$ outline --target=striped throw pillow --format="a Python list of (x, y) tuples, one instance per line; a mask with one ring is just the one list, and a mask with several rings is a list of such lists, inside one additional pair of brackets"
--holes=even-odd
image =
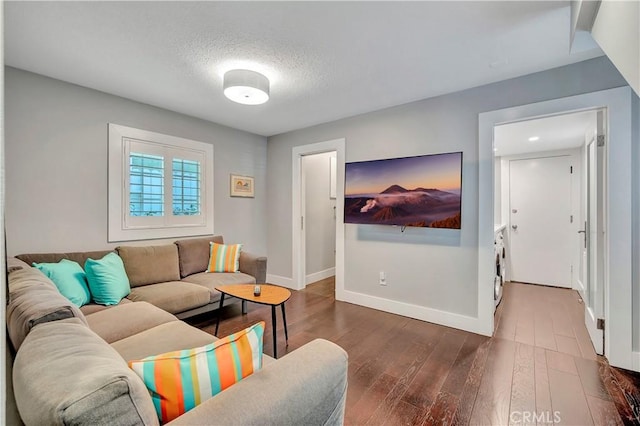
[(197, 348), (171, 352), (128, 362), (130, 367), (142, 379), (149, 391), (160, 422), (165, 423), (174, 419), (256, 371), (262, 368), (263, 338), (265, 323), (262, 321), (244, 330), (232, 334), (213, 343)]
[(239, 268), (239, 261), (242, 244), (227, 245), (210, 242), (210, 258), (207, 272), (238, 272)]

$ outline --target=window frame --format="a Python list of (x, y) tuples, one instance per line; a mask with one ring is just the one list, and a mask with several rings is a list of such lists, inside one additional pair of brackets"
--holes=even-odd
[[(108, 242), (114, 242), (207, 235), (213, 234), (213, 189), (214, 185), (213, 168), (213, 145), (187, 139), (109, 123), (108, 128)], [(131, 151), (142, 154), (161, 155), (164, 160), (164, 216), (131, 216), (129, 200), (130, 182), (129, 178), (130, 168), (130, 156)], [(197, 161), (201, 163), (200, 188), (200, 215), (173, 215), (173, 176), (172, 169), (173, 159)]]

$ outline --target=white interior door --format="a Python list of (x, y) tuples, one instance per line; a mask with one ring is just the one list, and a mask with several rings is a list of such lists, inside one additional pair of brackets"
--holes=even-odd
[(572, 242), (571, 223), (571, 173), (569, 156), (549, 157), (509, 161), (510, 185), (509, 195), (510, 213), (510, 236), (511, 280), (520, 282), (549, 285), (559, 287), (571, 287), (572, 277)]
[(604, 339), (603, 324), (598, 323), (598, 318), (604, 318), (604, 246), (604, 146), (603, 111), (598, 111), (598, 124), (597, 137), (590, 140), (587, 144), (585, 152), (587, 157), (586, 166), (586, 190), (585, 229), (580, 231), (585, 236), (583, 257), (585, 270), (583, 274), (585, 279), (583, 299), (585, 303), (585, 324), (597, 354), (604, 354)]

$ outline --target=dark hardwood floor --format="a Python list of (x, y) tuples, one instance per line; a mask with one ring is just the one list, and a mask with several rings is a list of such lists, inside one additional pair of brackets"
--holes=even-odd
[[(493, 425), (526, 424), (607, 425), (640, 424), (640, 374), (609, 367), (605, 358), (595, 355), (582, 321), (581, 304), (575, 291), (507, 282), (504, 298), (496, 313), (497, 329), (493, 338), (486, 337), (334, 300), (333, 278), (309, 285), (304, 291), (294, 291), (286, 306), (290, 344), (286, 346), (281, 318), (278, 314), (278, 354), (282, 356), (316, 338), (323, 338), (337, 343), (349, 353), (349, 380), (345, 424), (399, 425), (406, 424), (446, 425), (451, 424)], [(264, 353), (273, 354), (270, 307), (250, 304), (247, 315), (242, 315), (239, 303), (223, 309), (219, 335), (227, 335), (263, 319), (267, 325), (264, 338)], [(191, 323), (212, 334), (215, 327), (215, 313), (192, 318)]]

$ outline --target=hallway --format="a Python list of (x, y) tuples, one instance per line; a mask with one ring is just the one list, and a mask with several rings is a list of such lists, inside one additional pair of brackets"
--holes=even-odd
[[(633, 424), (632, 419), (638, 420), (638, 376), (621, 370), (611, 368), (605, 358), (597, 355), (594, 350), (584, 323), (584, 304), (575, 290), (517, 283), (505, 283), (503, 300), (496, 313), (496, 328), (495, 337), (516, 343), (513, 365), (513, 386), (511, 394), (511, 412), (522, 403), (524, 408), (541, 412), (560, 412), (562, 424), (620, 424), (623, 418), (627, 424)], [(517, 390), (516, 382), (523, 387)]]

